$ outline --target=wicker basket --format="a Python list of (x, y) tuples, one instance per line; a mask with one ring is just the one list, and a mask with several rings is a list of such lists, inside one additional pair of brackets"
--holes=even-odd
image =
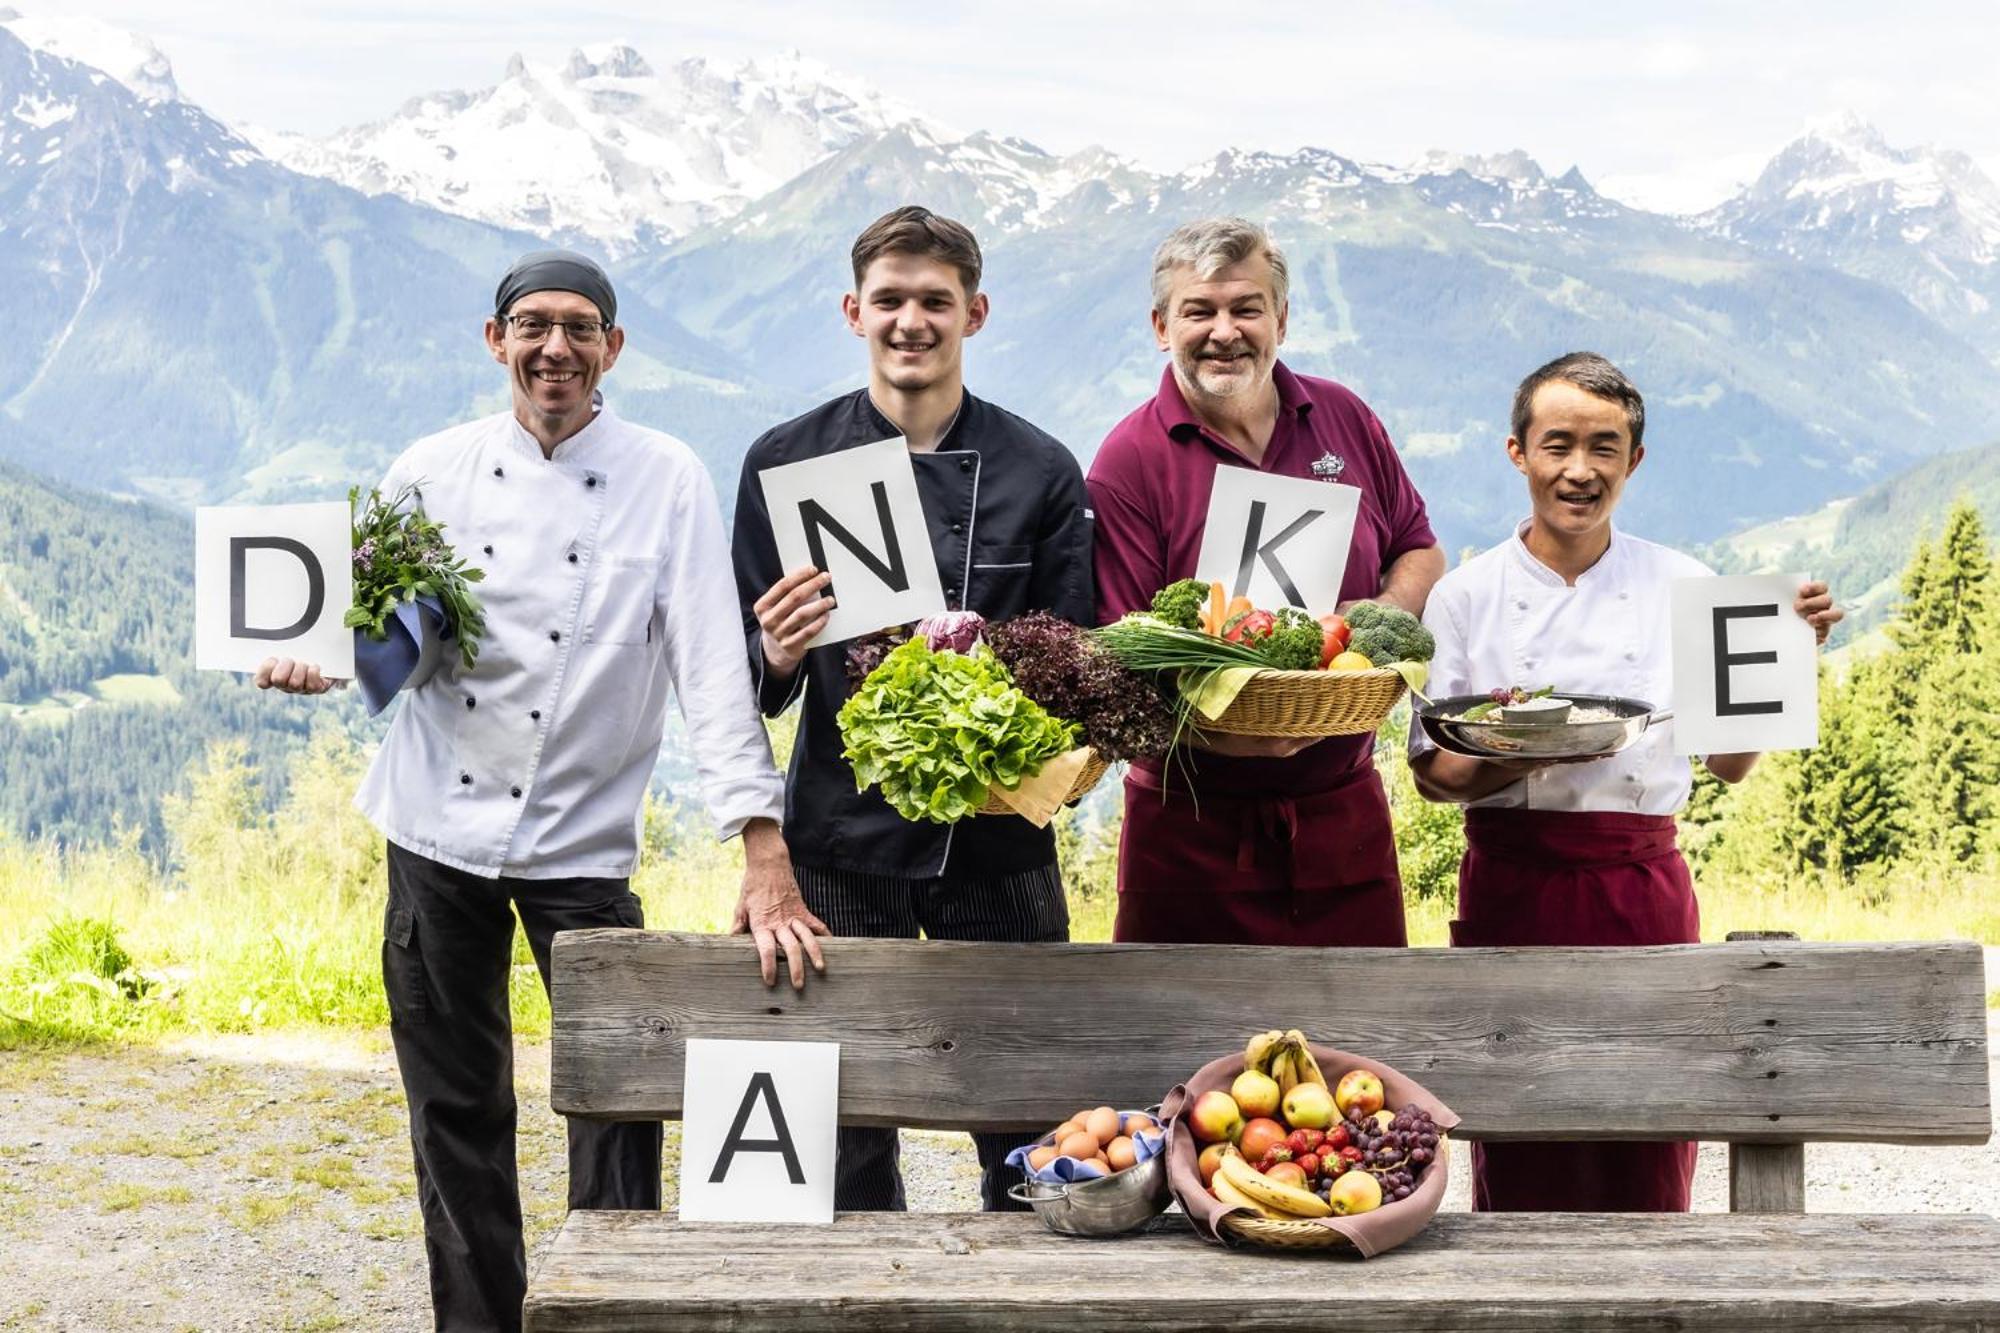
[[(1076, 800), (1094, 788), (1109, 768), (1109, 763), (1104, 757), (1093, 750), (1063, 799), (1063, 803)], [(974, 813), (980, 815), (1013, 815), (1017, 812), (990, 788), (984, 802)]]
[(1312, 1250), (1350, 1247), (1352, 1242), (1340, 1232), (1310, 1219), (1278, 1221), (1243, 1212), (1234, 1212), (1223, 1215), (1218, 1224), (1219, 1228), (1244, 1241), (1266, 1248)]
[(1377, 730), (1407, 688), (1402, 674), (1386, 667), (1359, 671), (1306, 670), (1302, 671), (1257, 670), (1218, 719), (1199, 719), (1201, 729), (1208, 732), (1267, 737), (1323, 737), (1364, 733)]

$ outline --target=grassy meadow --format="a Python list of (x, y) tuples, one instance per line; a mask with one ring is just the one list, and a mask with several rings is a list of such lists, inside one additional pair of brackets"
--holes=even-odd
[[(190, 775), (165, 812), (174, 850), (171, 867), (159, 866), (132, 843), (72, 851), (0, 838), (0, 1046), (68, 1044), (288, 1028), (377, 1029), (388, 1021), (378, 973), (384, 889), (381, 840), (350, 804), (366, 755), (338, 733), (328, 730), (296, 759), (283, 805), (266, 813), (258, 774), (234, 746), (220, 745)], [(1989, 874), (1727, 875), (1716, 868), (1700, 883), (1705, 934), (1715, 939), (1738, 929), (1790, 929), (1811, 941), (1962, 937), (2000, 944), (2000, 884)], [(651, 926), (694, 931), (726, 930), (740, 873), (739, 852), (704, 832), (697, 811), (652, 801), (646, 810), (644, 855), (635, 883)], [(1066, 812), (1059, 830), (1076, 940), (1108, 940), (1113, 912), (1116, 826)], [(1436, 875), (1410, 889), (1411, 942), (1431, 947), (1445, 944), (1451, 901)], [(517, 936), (513, 993), (517, 1023), (524, 1036), (547, 1032), (549, 1009), (523, 940)]]

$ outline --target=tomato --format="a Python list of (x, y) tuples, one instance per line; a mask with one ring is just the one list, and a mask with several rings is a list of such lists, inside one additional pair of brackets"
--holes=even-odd
[(1325, 634), (1319, 666), (1325, 669), (1333, 658), (1346, 649), (1351, 637), (1351, 629), (1343, 617), (1336, 613), (1328, 613), (1318, 618)]
[(1225, 637), (1230, 641), (1240, 643), (1255, 643), (1269, 636), (1275, 625), (1275, 616), (1268, 611), (1252, 610), (1241, 617), (1227, 630)]

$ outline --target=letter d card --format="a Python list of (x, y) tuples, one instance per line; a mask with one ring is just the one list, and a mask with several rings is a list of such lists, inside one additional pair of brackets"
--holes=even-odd
[(1675, 754), (1695, 755), (1812, 748), (1818, 744), (1817, 661), (1814, 630), (1792, 608), (1804, 577), (1786, 574), (1676, 579), (1671, 586), (1671, 607)]
[(689, 1039), (686, 1049), (679, 1217), (688, 1221), (831, 1223), (833, 1218), (834, 1159), (838, 1104), (838, 1043)]

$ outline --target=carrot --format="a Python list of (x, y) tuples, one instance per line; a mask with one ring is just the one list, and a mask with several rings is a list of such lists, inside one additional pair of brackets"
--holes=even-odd
[(1230, 601), (1223, 617), (1224, 626), (1229, 621), (1246, 614), (1255, 609), (1251, 600), (1246, 596), (1238, 596)]
[(1202, 627), (1205, 632), (1212, 635), (1219, 635), (1224, 617), (1225, 601), (1223, 584), (1219, 581), (1212, 581), (1211, 586), (1209, 606), (1202, 619)]

